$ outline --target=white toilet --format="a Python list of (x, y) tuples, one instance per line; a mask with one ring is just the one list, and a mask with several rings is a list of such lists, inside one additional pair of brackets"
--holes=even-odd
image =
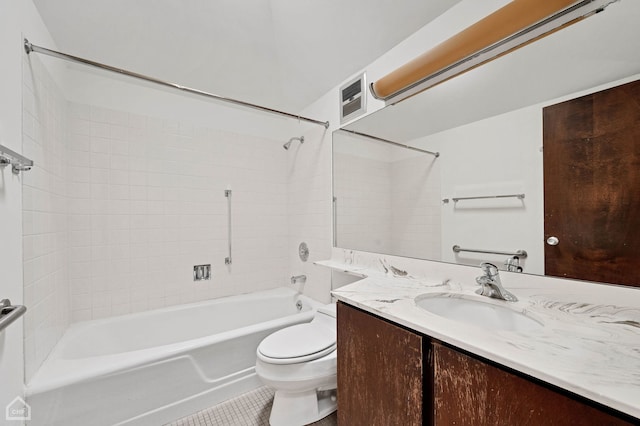
[(270, 426), (302, 426), (319, 420), (336, 410), (337, 367), (336, 348), (336, 304), (329, 304), (318, 309), (314, 319), (309, 323), (296, 325), (282, 329), (266, 337), (260, 344), (257, 350), (256, 373), (264, 383), (276, 390), (270, 418)]

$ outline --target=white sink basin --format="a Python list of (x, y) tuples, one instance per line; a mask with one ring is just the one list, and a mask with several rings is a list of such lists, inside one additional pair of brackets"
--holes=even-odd
[(542, 323), (528, 315), (508, 307), (509, 302), (493, 301), (489, 299), (485, 301), (478, 298), (447, 294), (428, 294), (416, 297), (415, 302), (418, 307), (436, 315), (455, 321), (487, 329), (513, 331), (519, 332), (536, 330), (545, 327)]

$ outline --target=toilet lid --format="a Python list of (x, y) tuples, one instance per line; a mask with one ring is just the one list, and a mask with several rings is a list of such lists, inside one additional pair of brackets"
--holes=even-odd
[(289, 360), (292, 362), (300, 362), (307, 361), (319, 358), (335, 350), (336, 344), (336, 331), (328, 327), (320, 326), (309, 323), (305, 323), (285, 328), (274, 333), (263, 340), (260, 344), (258, 350), (264, 357), (274, 360)]

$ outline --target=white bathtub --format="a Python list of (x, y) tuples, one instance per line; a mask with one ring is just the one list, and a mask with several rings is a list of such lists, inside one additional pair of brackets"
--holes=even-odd
[[(285, 326), (310, 321), (319, 304), (286, 288), (272, 290), (111, 318), (72, 324), (27, 387), (27, 403), (31, 405), (32, 419), (29, 425), (159, 425), (200, 410), (260, 386), (254, 370), (257, 346), (264, 337)], [(302, 311), (297, 310), (296, 301), (302, 301)]]

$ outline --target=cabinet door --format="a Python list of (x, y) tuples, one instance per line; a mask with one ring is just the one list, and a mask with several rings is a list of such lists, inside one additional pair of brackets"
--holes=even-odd
[(625, 425), (630, 424), (571, 397), (434, 342), (433, 351), (435, 425), (517, 425), (521, 426), (564, 425), (591, 425), (595, 426), (610, 425)]
[(423, 405), (423, 366), (422, 337), (414, 333), (342, 303), (338, 303), (337, 317), (338, 385), (338, 424), (348, 426), (363, 426), (422, 425)]

